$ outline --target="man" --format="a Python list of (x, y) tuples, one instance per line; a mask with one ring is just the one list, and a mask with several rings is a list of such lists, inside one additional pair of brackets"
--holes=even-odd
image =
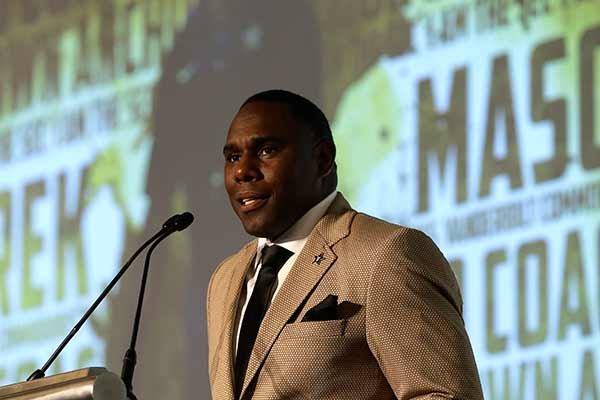
[(207, 308), (210, 382), (213, 399), (404, 399), (439, 398), (482, 399), (481, 389), (474, 359), (461, 315), (462, 302), (455, 278), (448, 264), (433, 242), (421, 232), (391, 224), (354, 211), (336, 189), (335, 145), (325, 116), (315, 105), (300, 96), (281, 90), (272, 90), (252, 96), (244, 103), (231, 123), (224, 149), (225, 165), (225, 185), (232, 207), (248, 233), (258, 238), (221, 263), (214, 272), (209, 284)]

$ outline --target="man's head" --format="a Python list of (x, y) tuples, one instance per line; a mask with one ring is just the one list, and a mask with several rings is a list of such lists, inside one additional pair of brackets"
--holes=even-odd
[(271, 90), (253, 95), (245, 101), (231, 123), (223, 151), (225, 159), (224, 176), (226, 189), (232, 206), (248, 233), (255, 236), (275, 239), (289, 228), (307, 211), (335, 189), (337, 182), (335, 167), (335, 147), (327, 120), (321, 110), (308, 100), (298, 95), (282, 90)]

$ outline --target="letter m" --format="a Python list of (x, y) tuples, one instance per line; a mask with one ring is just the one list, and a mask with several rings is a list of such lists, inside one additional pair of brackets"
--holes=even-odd
[[(419, 191), (418, 212), (427, 212), (431, 206), (430, 201), (433, 191), (439, 189), (430, 187), (434, 181), (432, 177), (435, 172), (439, 181), (447, 191), (450, 183), (454, 185), (455, 200), (458, 204), (466, 201), (467, 195), (466, 167), (467, 153), (466, 130), (466, 67), (454, 70), (450, 96), (450, 105), (447, 110), (440, 111), (435, 107), (431, 78), (421, 80), (418, 85), (419, 106), (418, 133), (418, 146), (419, 154), (418, 177)], [(454, 177), (447, 177), (449, 169), (448, 156), (451, 151), (455, 154)]]

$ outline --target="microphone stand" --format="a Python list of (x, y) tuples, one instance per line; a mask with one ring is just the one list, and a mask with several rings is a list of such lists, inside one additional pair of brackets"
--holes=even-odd
[(149, 239), (131, 256), (120, 270), (104, 289), (85, 313), (59, 345), (55, 351), (41, 368), (34, 371), (26, 380), (30, 381), (44, 377), (47, 370), (64, 348), (81, 328), (82, 326), (97, 307), (108, 294), (118, 281), (127, 270), (135, 259), (144, 249), (158, 238), (165, 235), (165, 229), (163, 228)]
[(132, 384), (135, 367), (137, 360), (137, 354), (135, 349), (141, 317), (142, 308), (148, 273), (149, 272), (150, 260), (153, 250), (157, 247), (160, 242), (174, 232), (173, 230), (166, 232), (156, 240), (148, 250), (146, 254), (143, 274), (140, 287), (136, 312), (133, 327), (132, 336), (129, 349), (126, 352), (123, 361), (121, 376), (127, 391), (127, 397), (131, 400), (137, 400), (137, 398), (133, 392), (133, 386)]
[(137, 354), (135, 349), (140, 322), (146, 285), (149, 269), (151, 256), (155, 248), (168, 236), (177, 231), (181, 231), (185, 229), (193, 222), (194, 218), (192, 214), (188, 212), (176, 215), (167, 220), (157, 238), (147, 251), (145, 261), (144, 269), (139, 292), (136, 313), (133, 325), (132, 336), (129, 349), (126, 351), (123, 362), (121, 378), (125, 385), (127, 392), (127, 397), (131, 400), (138, 400), (133, 391), (133, 378), (135, 367), (137, 360)]
[[(137, 332), (141, 310), (141, 303), (149, 266), (149, 256), (158, 243), (175, 231), (180, 231), (185, 229), (193, 222), (194, 218), (192, 214), (187, 212), (170, 217), (163, 225), (161, 229), (136, 250), (96, 299), (90, 307), (75, 325), (46, 362), (41, 368), (34, 371), (26, 380), (31, 381), (44, 377), (47, 370), (65, 347), (80, 329), (97, 307), (108, 294), (127, 270), (140, 253), (153, 242), (157, 241), (150, 250), (147, 257), (142, 284), (142, 290), (138, 304), (138, 309), (136, 315), (136, 322), (134, 326), (134, 334), (131, 347), (135, 347), (135, 343), (137, 336)], [(132, 369), (128, 379), (129, 385), (127, 386), (128, 394), (130, 394), (135, 398), (131, 392), (131, 380), (133, 373)], [(124, 365), (124, 375), (129, 376), (129, 367), (126, 369)], [(133, 350), (133, 362), (135, 365), (135, 350)]]

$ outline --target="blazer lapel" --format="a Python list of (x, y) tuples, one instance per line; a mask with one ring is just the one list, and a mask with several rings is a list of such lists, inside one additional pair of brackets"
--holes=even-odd
[(341, 194), (338, 195), (323, 218), (318, 222), (280, 289), (269, 308), (258, 331), (257, 338), (251, 354), (240, 398), (242, 398), (250, 383), (257, 373), (281, 331), (337, 258), (331, 247), (349, 233), (350, 222), (355, 214), (351, 209)]
[(224, 322), (215, 357), (219, 357), (217, 376), (215, 379), (215, 393), (227, 394), (228, 398), (233, 399), (234, 393), (234, 359), (233, 346), (236, 335), (235, 324), (240, 298), (245, 280), (246, 274), (252, 263), (256, 254), (257, 242), (255, 239), (245, 247), (239, 256), (239, 260), (235, 263), (238, 267), (232, 269), (232, 274), (225, 299), (224, 304)]

